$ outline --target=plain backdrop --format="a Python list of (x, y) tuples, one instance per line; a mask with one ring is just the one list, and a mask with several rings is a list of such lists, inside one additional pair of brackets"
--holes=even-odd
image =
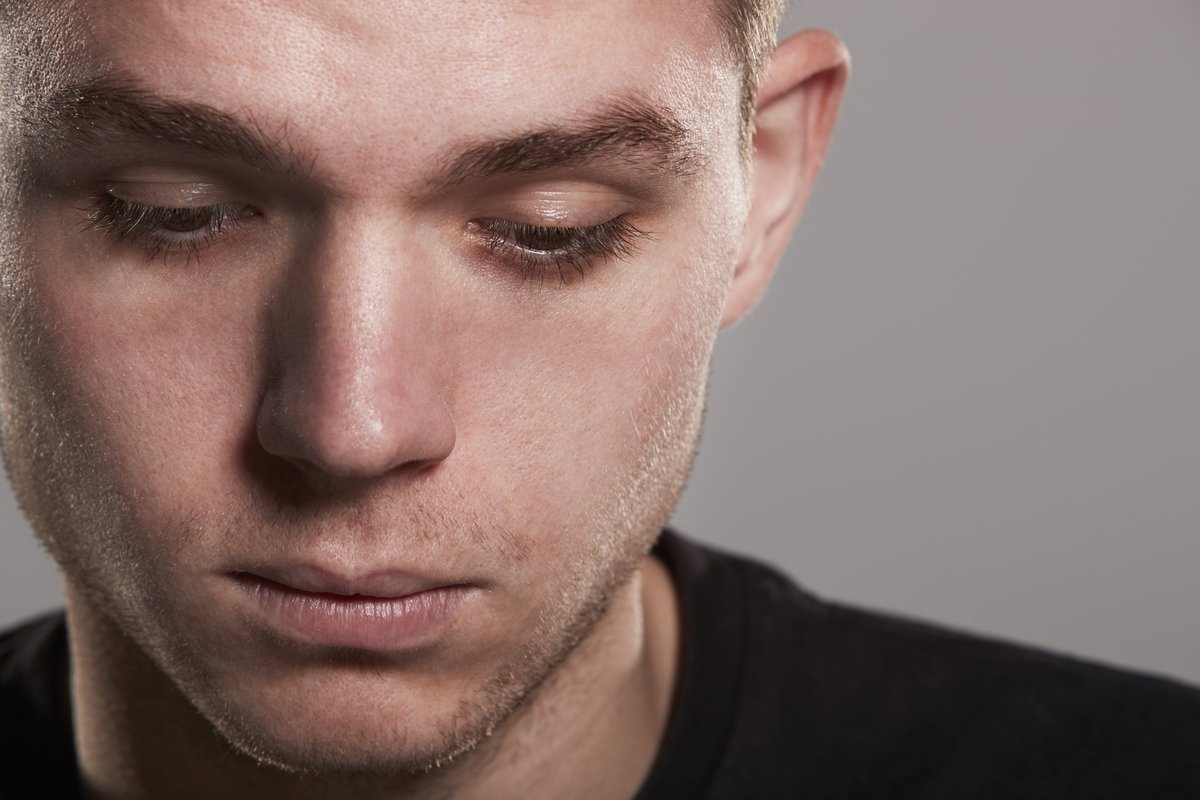
[[(853, 76), (824, 174), (768, 297), (748, 320), (718, 340), (702, 454), (674, 523), (693, 536), (773, 562), (821, 595), (1200, 682), (1197, 568), (1200, 563), (1200, 234), (1200, 3), (1195, 0), (907, 0), (813, 0), (795, 3), (783, 33), (818, 25), (843, 35), (854, 57)], [(55, 572), (7, 494), (0, 501), (0, 625), (60, 603)]]

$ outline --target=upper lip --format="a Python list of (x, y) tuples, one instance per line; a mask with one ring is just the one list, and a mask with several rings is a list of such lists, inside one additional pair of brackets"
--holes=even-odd
[(400, 570), (378, 570), (360, 574), (348, 575), (316, 565), (298, 564), (281, 566), (256, 566), (251, 569), (238, 570), (234, 574), (239, 577), (265, 579), (299, 592), (352, 596), (361, 596), (383, 598), (397, 598), (415, 594), (437, 588), (458, 585), (460, 581), (450, 581), (418, 575)]

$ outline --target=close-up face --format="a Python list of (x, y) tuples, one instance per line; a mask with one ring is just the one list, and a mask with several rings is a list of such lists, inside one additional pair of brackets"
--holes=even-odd
[(416, 766), (471, 745), (517, 704), (578, 641), (643, 558), (682, 490), (699, 431), (708, 361), (736, 258), (747, 199), (739, 138), (740, 77), (713, 16), (690, 2), (356, 2), (268, 0), (254, 3), (95, 0), (45, 22), (64, 51), (46, 61), (43, 92), (22, 110), (27, 130), (6, 142), (5, 181), (15, 201), (3, 227), (3, 446), (20, 502), (63, 569), (71, 595), (122, 631), (238, 747), (284, 765), (378, 769)]

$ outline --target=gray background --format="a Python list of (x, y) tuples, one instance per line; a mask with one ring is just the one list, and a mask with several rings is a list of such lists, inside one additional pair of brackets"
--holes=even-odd
[[(854, 56), (854, 74), (825, 173), (769, 296), (746, 323), (722, 335), (716, 356), (707, 429), (694, 478), (675, 523), (694, 535), (775, 562), (817, 593), (1200, 682), (1200, 642), (1194, 574), (1200, 561), (1200, 402), (1197, 232), (1200, 222), (1200, 4), (1194, 0), (908, 0), (812, 0), (796, 4), (784, 31), (828, 26), (846, 39)], [(59, 602), (54, 571), (6, 493), (0, 500), (0, 625)]]

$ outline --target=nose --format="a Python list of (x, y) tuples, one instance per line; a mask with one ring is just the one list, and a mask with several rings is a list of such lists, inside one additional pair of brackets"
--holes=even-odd
[(360, 215), (319, 227), (308, 253), (289, 263), (268, 310), (269, 372), (257, 419), (257, 437), (264, 451), (292, 463), (312, 479), (366, 479), (403, 470), (414, 472), (445, 460), (454, 448), (456, 432), (445, 386), (446, 360), (433, 350), (439, 302), (431, 271), (413, 267), (414, 258), (398, 258), (393, 224)]

